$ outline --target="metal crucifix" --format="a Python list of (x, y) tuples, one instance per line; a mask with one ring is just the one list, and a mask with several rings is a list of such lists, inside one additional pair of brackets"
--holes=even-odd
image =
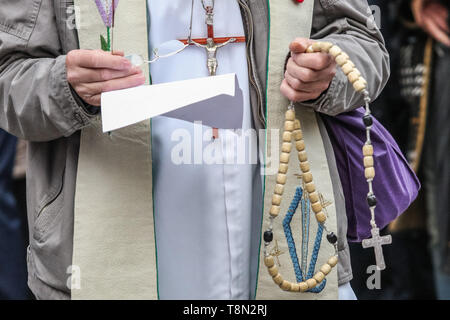
[[(194, 45), (198, 47), (206, 50), (207, 56), (207, 66), (210, 76), (215, 76), (218, 68), (217, 51), (218, 49), (227, 45), (231, 43), (242, 43), (246, 41), (245, 36), (225, 37), (215, 38), (214, 31), (214, 0), (210, 6), (205, 5), (205, 0), (202, 0), (202, 4), (206, 14), (206, 18), (205, 23), (207, 26), (207, 38), (203, 38), (193, 39), (191, 37), (192, 30), (193, 12), (194, 0), (192, 2), (191, 19), (190, 34), (189, 38), (184, 40), (179, 40), (185, 44)], [(217, 128), (213, 128), (213, 139), (217, 139), (219, 136), (219, 132)]]
[(185, 44), (194, 45), (201, 48), (205, 49), (207, 54), (207, 65), (210, 76), (216, 75), (218, 65), (217, 56), (217, 50), (231, 43), (240, 43), (245, 42), (245, 36), (227, 37), (215, 38), (214, 33), (214, 0), (211, 6), (206, 6), (202, 0), (206, 15), (206, 19), (205, 23), (207, 26), (207, 38), (191, 39), (179, 40)]
[(366, 239), (362, 241), (362, 244), (363, 248), (368, 248), (373, 247), (375, 252), (376, 264), (378, 270), (384, 270), (386, 267), (385, 261), (384, 259), (382, 246), (387, 245), (392, 243), (392, 239), (391, 235), (384, 236), (380, 236), (380, 233), (379, 228), (372, 228), (371, 233), (372, 234), (372, 238)]

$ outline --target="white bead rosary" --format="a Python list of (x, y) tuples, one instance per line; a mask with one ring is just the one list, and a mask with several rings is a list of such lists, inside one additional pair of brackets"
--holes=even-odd
[[(269, 228), (264, 234), (264, 253), (265, 257), (264, 262), (273, 281), (284, 291), (297, 292), (305, 292), (314, 288), (322, 282), (325, 278), (338, 263), (337, 237), (333, 232), (329, 232), (325, 225), (327, 218), (313, 180), (313, 176), (311, 172), (300, 122), (296, 117), (293, 103), (291, 103), (285, 115), (282, 149), (278, 173), (271, 206), (269, 213)], [(327, 232), (327, 239), (334, 246), (335, 252), (313, 277), (302, 282), (294, 283), (284, 280), (275, 263), (274, 256), (268, 252), (267, 248), (273, 240), (273, 220), (280, 215), (282, 198), (287, 178), (288, 164), (292, 148), (292, 140), (294, 140), (299, 159), (302, 176), (312, 209), (315, 214), (317, 222), (322, 225)], [(342, 51), (339, 47), (328, 42), (316, 42), (307, 49), (306, 53), (322, 52), (332, 55), (356, 91), (363, 94), (366, 105), (366, 112), (363, 119), (367, 133), (367, 139), (362, 149), (365, 171), (365, 176), (369, 186), (368, 201), (372, 217), (371, 221), (373, 238), (366, 241), (367, 246), (374, 246), (376, 250), (377, 264), (379, 268), (384, 266), (379, 261), (376, 242), (380, 243), (375, 234), (378, 230), (375, 221), (375, 213), (376, 199), (373, 193), (372, 182), (375, 176), (373, 152), (373, 147), (371, 143), (370, 134), (373, 122), (369, 106), (371, 100), (367, 88), (367, 82), (346, 53)]]

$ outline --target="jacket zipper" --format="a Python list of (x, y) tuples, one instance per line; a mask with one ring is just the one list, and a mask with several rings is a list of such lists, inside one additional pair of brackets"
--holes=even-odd
[(238, 0), (239, 4), (244, 12), (244, 20), (246, 25), (248, 37), (246, 45), (247, 45), (247, 61), (249, 72), (249, 79), (251, 84), (255, 90), (257, 94), (258, 114), (259, 120), (263, 127), (265, 127), (265, 120), (263, 100), (263, 95), (260, 82), (256, 74), (254, 66), (256, 65), (252, 48), (253, 46), (253, 36), (254, 32), (253, 25), (253, 20), (250, 9), (246, 3), (242, 0)]

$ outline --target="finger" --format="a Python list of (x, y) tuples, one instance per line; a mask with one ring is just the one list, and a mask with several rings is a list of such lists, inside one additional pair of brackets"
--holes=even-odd
[(126, 77), (131, 75), (138, 74), (142, 73), (142, 69), (138, 67), (132, 67), (131, 69), (127, 70), (100, 69), (78, 68), (67, 70), (67, 78), (70, 84), (77, 83), (87, 83), (107, 81), (109, 80)]
[(448, 15), (445, 10), (430, 10), (429, 14), (427, 15), (427, 19), (434, 21), (435, 24), (442, 30), (447, 33), (449, 32), (448, 19)]
[(99, 107), (101, 104), (101, 94), (98, 94), (96, 95), (84, 98), (85, 102), (93, 106), (95, 106)]
[(449, 12), (447, 8), (442, 4), (437, 2), (430, 2), (430, 4), (426, 7), (425, 11), (428, 15), (428, 12), (438, 15), (444, 19), (444, 20), (448, 19), (449, 15)]
[(320, 94), (328, 89), (330, 82), (331, 81), (319, 81), (307, 83), (301, 81), (293, 77), (286, 72), (285, 77), (285, 78), (287, 82), (291, 88), (297, 91), (300, 91), (308, 93), (318, 93)]
[(300, 80), (303, 82), (313, 82), (323, 80), (327, 80), (334, 77), (336, 73), (336, 64), (330, 64), (327, 68), (320, 71), (317, 71), (297, 65), (291, 57), (288, 62), (286, 70), (291, 76)]
[(332, 59), (331, 55), (323, 53), (305, 53), (303, 54), (294, 54), (292, 57), (295, 63), (300, 66), (311, 69), (319, 71), (320, 70), (326, 69), (334, 60)]
[(113, 55), (122, 56), (123, 57), (124, 56), (124, 52), (122, 51), (115, 51), (117, 50), (113, 51)]
[(281, 93), (288, 99), (291, 101), (296, 102), (302, 102), (315, 99), (321, 94), (316, 94), (308, 93), (300, 91), (297, 91), (290, 87), (285, 78), (282, 83), (280, 89)]
[(142, 74), (138, 74), (122, 78), (109, 80), (104, 82), (86, 83), (81, 85), (83, 88), (79, 91), (85, 92), (85, 94), (92, 96), (105, 92), (113, 91), (135, 87), (141, 85), (145, 83), (145, 76)]
[(420, 27), (423, 23), (423, 19), (422, 15), (424, 3), (423, 4), (423, 0), (413, 0), (411, 4), (411, 8), (416, 22)]
[(290, 87), (297, 91), (302, 91), (302, 88), (306, 83), (292, 76), (286, 71), (285, 74), (285, 79)]
[(109, 54), (117, 56), (124, 56), (124, 52), (120, 50), (115, 50), (111, 52), (112, 51), (107, 51), (100, 49), (96, 49), (91, 51), (96, 51), (96, 52)]
[(450, 47), (450, 38), (448, 34), (447, 34), (437, 26), (433, 20), (429, 19), (425, 18), (427, 19), (424, 19), (424, 27), (425, 29), (434, 39), (443, 44)]
[(89, 68), (104, 68), (118, 70), (126, 70), (132, 67), (130, 61), (120, 56), (110, 54), (110, 53), (99, 50), (76, 50), (77, 52), (70, 57), (74, 61), (70, 61), (75, 65), (82, 67)]
[(293, 41), (292, 41), (289, 47), (290, 51), (293, 53), (305, 53), (307, 48), (314, 42), (313, 40), (305, 38), (297, 38)]

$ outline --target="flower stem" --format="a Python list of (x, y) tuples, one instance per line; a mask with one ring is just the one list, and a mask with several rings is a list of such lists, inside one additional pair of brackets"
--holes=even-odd
[(110, 51), (111, 51), (111, 42), (110, 27), (107, 27), (107, 50)]

